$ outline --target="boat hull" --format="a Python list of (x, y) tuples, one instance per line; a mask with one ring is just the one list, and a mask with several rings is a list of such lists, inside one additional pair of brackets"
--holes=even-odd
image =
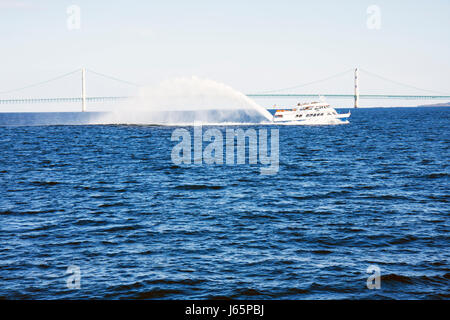
[(322, 119), (315, 119), (307, 120), (309, 119), (301, 120), (279, 120), (273, 122), (282, 125), (331, 125), (348, 124), (349, 122), (350, 121), (338, 118), (326, 118)]

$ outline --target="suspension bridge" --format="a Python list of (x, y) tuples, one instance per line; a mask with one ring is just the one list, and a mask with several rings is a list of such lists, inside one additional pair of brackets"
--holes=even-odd
[[(257, 98), (315, 98), (319, 96), (334, 99), (353, 99), (355, 108), (359, 108), (359, 103), (361, 99), (391, 99), (414, 100), (441, 100), (450, 99), (450, 94), (420, 88), (383, 77), (368, 71), (362, 69), (354, 68), (329, 77), (298, 85), (285, 88), (270, 90), (262, 92), (246, 94), (248, 97)], [(73, 74), (81, 73), (81, 89), (80, 96), (76, 97), (27, 98), (16, 98), (0, 99), (0, 104), (23, 104), (46, 103), (80, 103), (82, 112), (87, 111), (87, 103), (123, 101), (134, 97), (130, 96), (100, 96), (86, 97), (86, 72), (88, 72), (116, 81), (139, 88), (141, 85), (115, 77), (84, 68), (81, 68), (54, 78), (22, 87), (0, 92), (0, 94), (8, 94), (15, 93), (30, 88), (36, 87), (59, 80)], [(397, 85), (422, 92), (427, 92), (427, 94), (408, 95), (392, 94), (360, 94), (359, 89), (359, 71), (361, 70), (366, 74)], [(349, 72), (354, 72), (354, 92), (351, 94), (332, 94), (322, 93), (318, 94), (294, 93), (282, 93), (289, 90), (297, 90), (315, 84), (321, 83), (348, 73)]]

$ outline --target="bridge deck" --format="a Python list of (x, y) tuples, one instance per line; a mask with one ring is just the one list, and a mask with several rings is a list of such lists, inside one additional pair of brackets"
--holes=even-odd
[[(61, 97), (59, 98), (36, 98), (14, 99), (0, 99), (0, 104), (20, 104), (43, 103), (82, 103), (82, 97)], [(426, 95), (359, 95), (359, 99), (393, 99), (416, 100), (433, 100), (450, 99), (450, 96)], [(257, 98), (317, 98), (320, 96), (316, 94), (247, 94), (248, 97)], [(107, 102), (122, 101), (134, 97), (120, 96), (106, 96), (102, 97), (87, 97), (86, 102)], [(326, 98), (339, 99), (353, 99), (355, 95), (345, 94), (322, 94), (320, 95)]]

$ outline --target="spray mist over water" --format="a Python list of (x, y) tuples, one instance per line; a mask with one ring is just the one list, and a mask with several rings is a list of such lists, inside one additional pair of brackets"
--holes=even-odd
[(113, 121), (117, 123), (150, 124), (191, 124), (195, 122), (207, 124), (211, 123), (258, 123), (272, 121), (272, 115), (268, 111), (240, 92), (226, 85), (212, 80), (195, 77), (180, 78), (164, 81), (157, 86), (141, 88), (138, 97), (131, 99), (116, 109), (113, 115)]

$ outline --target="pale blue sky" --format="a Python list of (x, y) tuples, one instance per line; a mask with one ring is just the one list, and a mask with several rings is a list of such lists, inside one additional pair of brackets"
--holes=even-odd
[[(246, 93), (286, 87), (322, 78), (357, 66), (393, 79), (423, 88), (450, 93), (450, 19), (450, 0), (418, 1), (319, 1), (100, 1), (0, 0), (0, 27), (2, 71), (0, 77), (0, 92), (56, 76), (83, 66), (101, 72), (139, 83), (152, 84), (171, 77), (195, 75), (223, 82)], [(361, 90), (366, 92), (413, 93), (400, 87), (384, 85), (376, 79), (362, 79)], [(89, 88), (92, 95), (123, 93), (122, 87), (90, 77)], [(65, 83), (43, 86), (39, 92), (45, 95), (61, 96), (73, 85), (74, 90), (80, 89), (76, 78)], [(73, 3), (81, 8), (81, 30), (68, 30), (66, 8)], [(374, 4), (381, 8), (381, 30), (371, 30), (366, 27), (367, 7)], [(352, 90), (351, 76), (317, 89), (327, 91), (340, 92)]]

